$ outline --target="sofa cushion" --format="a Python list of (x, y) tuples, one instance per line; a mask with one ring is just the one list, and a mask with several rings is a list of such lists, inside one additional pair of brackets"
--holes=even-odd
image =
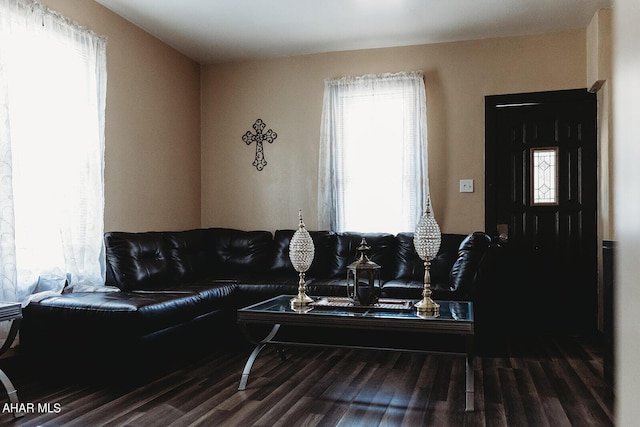
[[(424, 261), (420, 259), (415, 249), (413, 241), (414, 232), (402, 232), (397, 235), (398, 244), (398, 248), (396, 252), (396, 264), (397, 268), (394, 277), (396, 279), (403, 280), (424, 281)], [(458, 234), (449, 234), (443, 233), (441, 236), (441, 244), (437, 256), (431, 261), (430, 272), (432, 283), (436, 283), (445, 284), (449, 282), (449, 274), (458, 256), (458, 249), (465, 236)]]
[(384, 283), (381, 292), (381, 296), (386, 298), (407, 299), (412, 299), (416, 300), (422, 298), (422, 293), (424, 289), (424, 285), (423, 281), (412, 280), (408, 279), (393, 279)]
[(205, 276), (206, 266), (205, 234), (203, 230), (199, 229), (185, 231), (164, 233), (165, 243), (167, 247), (169, 256), (169, 260), (171, 267), (177, 274), (179, 281), (186, 282), (197, 280)]
[(273, 241), (272, 234), (267, 231), (245, 231), (223, 228), (212, 228), (204, 230), (205, 263), (208, 277), (217, 278), (237, 278), (250, 277), (262, 274), (269, 270), (273, 259)]
[[(327, 277), (327, 272), (330, 260), (335, 259), (336, 243), (337, 235), (330, 231), (308, 231), (314, 243), (314, 259), (309, 269), (306, 273), (307, 277), (323, 278)], [(296, 276), (298, 274), (295, 270), (291, 262), (289, 254), (289, 246), (295, 230), (277, 230), (274, 234), (274, 259), (272, 265), (272, 272), (276, 274), (290, 274)]]
[(356, 261), (357, 255), (357, 247), (359, 247), (363, 236), (371, 248), (369, 255), (370, 260), (381, 266), (381, 279), (386, 280), (390, 279), (396, 269), (395, 264), (395, 253), (397, 249), (397, 241), (394, 235), (387, 233), (370, 233), (343, 232), (337, 233), (336, 250), (335, 256), (329, 264), (329, 269), (327, 277), (331, 278), (340, 277), (346, 277), (347, 266)]
[[(424, 285), (423, 281), (406, 280), (398, 279), (394, 279), (384, 283), (382, 290), (382, 296), (388, 298), (417, 300), (422, 299), (422, 294), (424, 289)], [(463, 292), (452, 292), (448, 283), (432, 283), (430, 288), (432, 292), (431, 298), (435, 300), (463, 301), (470, 300), (470, 295)]]
[(235, 301), (235, 293), (237, 290), (237, 282), (230, 280), (205, 280), (197, 282), (183, 283), (176, 290), (192, 292), (197, 295), (200, 303), (198, 307), (200, 314), (206, 313), (210, 311), (223, 310), (227, 310), (234, 307)]
[(140, 289), (160, 289), (177, 284), (180, 278), (180, 274), (171, 260), (171, 254), (167, 246), (163, 233), (159, 232), (130, 233), (125, 232), (110, 232), (105, 234), (105, 239), (107, 270), (107, 284), (116, 286), (124, 291)]
[(267, 299), (280, 295), (295, 295), (298, 291), (299, 276), (296, 274), (275, 275), (274, 274), (267, 276), (256, 276), (252, 278), (247, 278), (238, 281), (237, 300), (239, 305), (237, 308), (246, 306)]

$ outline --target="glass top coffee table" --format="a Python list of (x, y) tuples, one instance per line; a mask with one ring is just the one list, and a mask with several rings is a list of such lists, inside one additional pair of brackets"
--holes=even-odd
[[(411, 301), (381, 299), (377, 305), (370, 307), (355, 307), (343, 299), (330, 297), (313, 297), (315, 303), (303, 309), (293, 309), (290, 303), (292, 295), (282, 295), (238, 310), (237, 315), (238, 322), (246, 337), (256, 345), (244, 367), (238, 390), (245, 390), (252, 367), (260, 351), (267, 345), (310, 345), (367, 348), (379, 350), (420, 351), (413, 348), (407, 343), (406, 348), (388, 347), (383, 341), (373, 346), (364, 346), (327, 343), (323, 341), (314, 342), (311, 335), (311, 340), (279, 339), (278, 334), (282, 326), (296, 326), (314, 328), (343, 328), (365, 330), (380, 332), (408, 332), (413, 333), (459, 335), (465, 337), (466, 349), (463, 353), (466, 357), (466, 386), (465, 407), (466, 411), (474, 411), (474, 383), (473, 360), (474, 318), (472, 302), (448, 301), (437, 301), (440, 305), (440, 312), (438, 316), (424, 316), (418, 315)], [(255, 340), (247, 328), (252, 324), (264, 324), (273, 325), (271, 330), (263, 339)]]

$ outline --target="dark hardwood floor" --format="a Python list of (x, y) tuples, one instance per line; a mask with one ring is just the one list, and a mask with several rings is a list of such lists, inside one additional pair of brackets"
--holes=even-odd
[[(528, 337), (508, 340), (484, 340), (479, 345), (479, 356), (475, 362), (475, 412), (464, 413), (464, 357), (455, 356), (377, 351), (293, 347), (287, 349), (288, 360), (283, 362), (273, 348), (266, 348), (256, 361), (246, 391), (237, 391), (241, 370), (251, 349), (216, 351), (188, 359), (178, 368), (133, 384), (85, 379), (65, 380), (36, 373), (17, 364), (8, 363), (6, 369), (16, 386), (21, 402), (34, 404), (35, 410), (16, 420), (8, 413), (0, 413), (0, 424), (19, 426), (288, 426), (544, 426), (586, 425), (605, 426), (614, 424), (612, 391), (603, 378), (602, 346), (597, 339), (580, 337)], [(37, 413), (43, 410), (42, 404), (49, 404), (50, 413)]]

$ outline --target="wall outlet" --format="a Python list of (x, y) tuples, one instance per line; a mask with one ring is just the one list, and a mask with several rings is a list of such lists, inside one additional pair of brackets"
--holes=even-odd
[(474, 191), (474, 183), (473, 179), (461, 179), (460, 182), (460, 192), (463, 193), (473, 193)]

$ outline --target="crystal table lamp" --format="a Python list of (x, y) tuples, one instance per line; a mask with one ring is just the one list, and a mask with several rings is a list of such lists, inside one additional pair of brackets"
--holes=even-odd
[(415, 306), (419, 314), (430, 315), (438, 315), (440, 306), (430, 298), (432, 293), (430, 286), (430, 267), (431, 261), (437, 254), (439, 250), (441, 242), (441, 232), (439, 226), (436, 221), (430, 206), (430, 198), (428, 198), (426, 209), (424, 213), (417, 224), (414, 235), (414, 246), (419, 257), (424, 261), (425, 269), (423, 297)]
[(309, 233), (305, 228), (302, 217), (302, 212), (299, 210), (299, 228), (295, 232), (290, 242), (289, 253), (291, 262), (294, 268), (299, 274), (300, 279), (299, 282), (298, 295), (291, 299), (292, 306), (297, 307), (303, 307), (314, 301), (313, 299), (306, 295), (305, 274), (310, 267), (314, 258), (315, 249), (313, 241)]

